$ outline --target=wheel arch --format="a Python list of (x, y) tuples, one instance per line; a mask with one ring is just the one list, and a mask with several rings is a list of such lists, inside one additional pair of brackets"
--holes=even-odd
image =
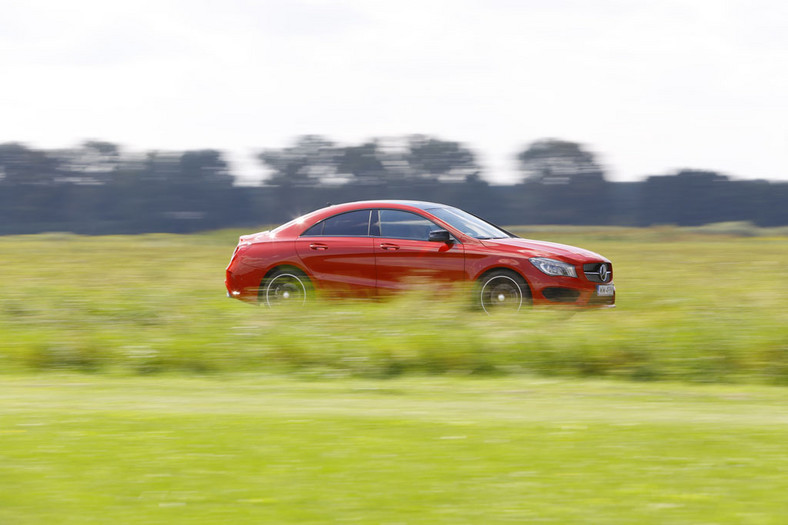
[(264, 281), (276, 272), (282, 270), (293, 270), (298, 272), (304, 275), (310, 279), (310, 281), (314, 281), (313, 280), (309, 273), (305, 269), (298, 266), (294, 264), (287, 262), (289, 263), (280, 263), (274, 265), (266, 271), (261, 280), (261, 284)]
[(258, 302), (262, 302), (262, 296), (265, 291), (265, 283), (271, 276), (280, 271), (293, 271), (306, 277), (307, 281), (307, 286), (314, 288), (314, 280), (310, 274), (304, 269), (294, 264), (286, 263), (282, 263), (274, 265), (266, 271), (262, 277), (258, 286), (257, 295)]
[(525, 285), (525, 292), (528, 294), (529, 298), (533, 298), (533, 288), (527, 277), (517, 270), (509, 266), (497, 265), (488, 268), (479, 273), (474, 280), (474, 282), (481, 282), (486, 276), (498, 271), (501, 271), (514, 274), (516, 277), (520, 278)]

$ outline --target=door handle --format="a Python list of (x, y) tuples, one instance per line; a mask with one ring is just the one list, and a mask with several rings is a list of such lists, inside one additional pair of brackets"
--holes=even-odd
[(380, 247), (385, 250), (394, 251), (399, 249), (399, 246), (395, 244), (389, 243), (382, 243), (381, 242)]
[(320, 243), (313, 243), (309, 245), (310, 249), (315, 250), (327, 250), (328, 246), (324, 244)]

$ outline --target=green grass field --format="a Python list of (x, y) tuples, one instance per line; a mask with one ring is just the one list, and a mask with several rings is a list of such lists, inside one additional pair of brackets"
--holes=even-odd
[(312, 382), (277, 376), (191, 377), (123, 377), (50, 374), (0, 378), (0, 524), (175, 523), (583, 523), (782, 524), (788, 512), (788, 411), (784, 388), (747, 385), (689, 385), (557, 379), (409, 377), (381, 381), (352, 379)]
[(209, 373), (262, 371), (314, 376), (390, 377), (405, 374), (520, 374), (615, 377), (630, 379), (788, 384), (788, 237), (755, 230), (760, 236), (741, 236), (742, 228), (728, 228), (739, 235), (682, 229), (564, 228), (521, 230), (527, 236), (574, 244), (600, 252), (615, 262), (618, 307), (612, 310), (575, 313), (541, 309), (493, 318), (468, 310), (465, 300), (458, 301), (426, 291), (381, 304), (335, 301), (296, 311), (271, 311), (224, 298), (223, 271), (240, 232), (225, 231), (186, 236), (170, 235), (87, 237), (64, 234), (0, 237), (0, 368), (4, 371), (71, 370), (102, 372), (152, 373), (174, 371)]
[(224, 298), (223, 271), (240, 231), (199, 234), (87, 237), (64, 234), (0, 237), (0, 524), (84, 523), (578, 523), (781, 524), (788, 512), (788, 390), (788, 361), (788, 235), (739, 225), (719, 225), (700, 229), (541, 228), (518, 231), (529, 237), (579, 245), (607, 255), (615, 264), (618, 306), (615, 310), (571, 312), (541, 309), (493, 317), (468, 310), (466, 302), (426, 290), (381, 303), (333, 301), (298, 310), (271, 311)]

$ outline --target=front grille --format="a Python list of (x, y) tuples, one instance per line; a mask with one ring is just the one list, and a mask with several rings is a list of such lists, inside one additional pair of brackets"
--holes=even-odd
[[(611, 282), (613, 277), (612, 265), (608, 263), (588, 263), (583, 265), (584, 274), (588, 280), (592, 282), (603, 283)], [(607, 269), (607, 275), (604, 280), (600, 274), (600, 270), (604, 264)]]

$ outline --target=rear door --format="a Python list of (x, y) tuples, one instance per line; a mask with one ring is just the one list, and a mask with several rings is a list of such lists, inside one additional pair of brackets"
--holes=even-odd
[(369, 235), (370, 222), (372, 210), (367, 209), (347, 212), (330, 217), (316, 224), (310, 228), (295, 241), (297, 252), (304, 265), (312, 276), (318, 289), (334, 295), (374, 295), (376, 280), (373, 244), (374, 239)]
[(446, 243), (429, 241), (429, 232), (443, 228), (422, 216), (409, 211), (386, 209), (379, 209), (377, 222), (373, 213), (373, 233), (378, 233), (374, 246), (378, 293), (384, 293), (426, 282), (452, 282), (465, 280), (464, 249), (462, 244), (458, 242)]

